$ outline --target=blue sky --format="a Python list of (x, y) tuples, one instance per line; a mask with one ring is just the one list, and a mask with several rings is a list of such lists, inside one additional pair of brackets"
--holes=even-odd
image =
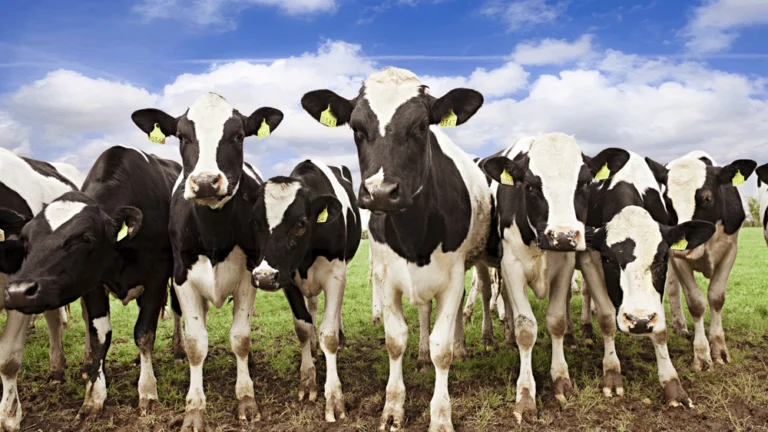
[(768, 59), (768, 0), (590, 0), (574, 1), (524, 0), (182, 0), (44, 1), (4, 0), (0, 20), (0, 145), (40, 159), (68, 161), (85, 170), (105, 146), (128, 143), (173, 158), (176, 142), (153, 148), (130, 123), (129, 113), (150, 103), (177, 113), (203, 91), (219, 91), (245, 112), (270, 103), (286, 112), (286, 123), (270, 139), (249, 144), (249, 156), (268, 175), (280, 173), (305, 156), (324, 156), (332, 162), (356, 164), (353, 142), (347, 131), (325, 131), (297, 108), (301, 93), (323, 86), (352, 95), (365, 75), (387, 64), (413, 69), (437, 93), (459, 85), (479, 87), (488, 101), (475, 119), (450, 134), (469, 153), (484, 154), (504, 146), (520, 135), (558, 130), (576, 135), (588, 153), (609, 146), (622, 146), (666, 161), (694, 149), (704, 149), (724, 163), (733, 157), (751, 157), (768, 163), (768, 152), (762, 149), (768, 130), (765, 84)]

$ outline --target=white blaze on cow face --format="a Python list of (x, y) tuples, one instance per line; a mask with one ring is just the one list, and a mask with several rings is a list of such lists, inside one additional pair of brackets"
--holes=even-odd
[(365, 91), (364, 95), (371, 109), (379, 121), (379, 131), (382, 137), (386, 135), (386, 127), (390, 122), (396, 111), (402, 104), (420, 94), (421, 82), (415, 74), (408, 70), (391, 67), (369, 76), (365, 83)]
[[(616, 215), (606, 226), (606, 237), (605, 248), (610, 249), (613, 262), (604, 264), (611, 267), (610, 271), (619, 271), (618, 283), (623, 295), (622, 303), (617, 312), (617, 320), (620, 330), (627, 333), (659, 333), (665, 331), (665, 318), (661, 295), (654, 285), (653, 271), (666, 272), (666, 261), (661, 262), (658, 254), (661, 246), (666, 248), (659, 225), (644, 208), (629, 205)], [(616, 279), (606, 275), (607, 284)], [(610, 290), (618, 287), (609, 287)]]
[(271, 233), (282, 221), (285, 213), (288, 208), (295, 200), (298, 192), (302, 186), (299, 182), (278, 183), (269, 181), (265, 184), (264, 191), (264, 196), (267, 222)]
[(44, 215), (50, 226), (52, 231), (56, 231), (58, 228), (78, 214), (86, 207), (86, 204), (81, 202), (65, 201), (56, 201), (47, 206), (44, 211)]
[(376, 187), (381, 186), (384, 180), (384, 175), (383, 166), (375, 174), (369, 177), (365, 180), (365, 184), (367, 188)]
[(667, 164), (668, 171), (667, 188), (666, 194), (671, 202), (671, 206), (677, 216), (677, 223), (679, 224), (692, 220), (696, 209), (696, 191), (703, 187), (706, 181), (707, 173), (707, 166), (703, 161), (698, 158), (698, 154), (690, 154)]

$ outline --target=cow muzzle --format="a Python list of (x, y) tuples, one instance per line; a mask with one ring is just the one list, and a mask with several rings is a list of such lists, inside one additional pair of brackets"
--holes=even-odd
[(280, 289), (279, 280), (280, 275), (279, 271), (267, 265), (262, 264), (252, 272), (252, 285), (256, 288), (268, 291), (276, 291)]
[(184, 197), (188, 200), (215, 200), (219, 199), (227, 194), (227, 182), (225, 176), (220, 172), (203, 172), (199, 173), (194, 173), (190, 175), (187, 181)]
[(363, 182), (360, 188), (358, 200), (358, 206), (377, 214), (391, 213), (401, 211), (408, 207), (411, 201), (410, 196), (403, 193), (402, 189), (398, 183), (390, 182), (382, 182), (378, 184), (370, 184), (367, 182)]
[(540, 247), (545, 250), (560, 251), (570, 252), (571, 251), (584, 251), (586, 248), (585, 236), (583, 227), (577, 227), (557, 226), (555, 227), (547, 227), (543, 233), (543, 237), (540, 241)]
[(11, 310), (15, 310), (27, 314), (36, 314), (57, 308), (59, 306), (55, 303), (55, 299), (47, 295), (42, 295), (40, 285), (36, 282), (19, 282), (9, 284), (5, 290), (4, 295), (4, 308)]
[(649, 334), (653, 332), (658, 323), (658, 313), (644, 314), (641, 316), (637, 316), (624, 312), (619, 316), (619, 328), (623, 331), (632, 334)]

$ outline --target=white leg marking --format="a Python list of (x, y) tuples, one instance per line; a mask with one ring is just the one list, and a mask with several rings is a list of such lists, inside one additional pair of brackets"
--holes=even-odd
[(26, 339), (26, 331), (32, 316), (22, 314), (16, 311), (7, 310), (7, 318), (6, 325), (0, 340), (0, 375), (2, 379), (3, 389), (2, 401), (0, 401), (0, 427), (6, 430), (18, 430), (22, 419), (22, 410), (18, 394), (17, 381), (18, 373), (21, 367), (23, 354), (24, 343)]

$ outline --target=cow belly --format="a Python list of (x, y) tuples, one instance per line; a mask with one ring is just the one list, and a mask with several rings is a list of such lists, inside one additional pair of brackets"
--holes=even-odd
[(336, 259), (330, 261), (324, 257), (317, 257), (313, 264), (308, 269), (306, 279), (301, 279), (300, 275), (296, 271), (295, 281), (305, 297), (314, 297), (320, 294), (323, 290), (330, 278), (345, 278), (346, 274), (346, 262)]
[(714, 235), (708, 242), (692, 251), (691, 258), (688, 259), (693, 269), (701, 274), (708, 279), (712, 277), (716, 268), (731, 248), (737, 247), (737, 238), (739, 232), (729, 235), (725, 233), (722, 223), (718, 222), (716, 225), (716, 230)]
[(243, 278), (243, 273), (247, 272), (246, 267), (246, 258), (244, 253), (239, 247), (235, 247), (225, 260), (218, 263), (214, 266), (207, 256), (200, 255), (197, 262), (191, 267), (188, 273), (188, 281), (192, 283), (198, 293), (205, 299), (213, 303), (216, 308), (221, 308), (228, 297), (237, 289)]

